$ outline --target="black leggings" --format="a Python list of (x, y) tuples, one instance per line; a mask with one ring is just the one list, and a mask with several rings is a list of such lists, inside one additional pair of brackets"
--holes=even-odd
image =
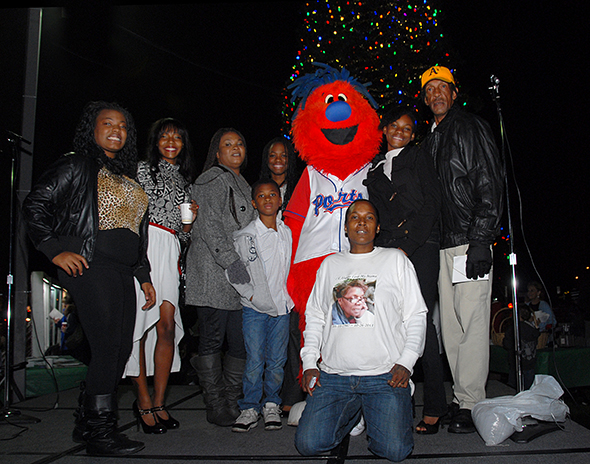
[[(90, 395), (98, 395), (114, 393), (121, 378), (132, 349), (136, 309), (136, 299), (134, 277), (130, 266), (116, 262), (97, 251), (93, 260), (89, 265), (89, 269), (85, 269), (82, 276), (70, 277), (63, 271), (59, 270), (60, 283), (69, 291), (75, 303), (81, 324), (89, 343), (91, 355), (86, 378), (86, 392)], [(124, 241), (137, 251), (137, 241)], [(119, 233), (111, 236), (121, 238)]]
[(198, 354), (202, 356), (220, 353), (224, 346), (225, 341), (227, 344), (227, 355), (240, 359), (246, 359), (246, 353), (244, 343), (242, 327), (242, 310), (225, 310), (208, 307), (197, 306), (199, 330)]
[(427, 326), (424, 352), (421, 359), (424, 376), (424, 402), (423, 415), (434, 417), (440, 417), (446, 413), (447, 409), (446, 396), (444, 384), (444, 364), (440, 353), (437, 334), (433, 319), (433, 313), (438, 296), (438, 278), (440, 262), (438, 243), (426, 242), (413, 253), (410, 259), (414, 265), (424, 299), (428, 309), (427, 320)]

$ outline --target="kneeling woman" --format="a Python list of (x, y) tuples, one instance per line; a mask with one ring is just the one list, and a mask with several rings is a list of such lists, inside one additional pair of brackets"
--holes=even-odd
[(117, 407), (116, 390), (131, 351), (135, 318), (136, 296), (134, 280), (137, 279), (146, 298), (145, 309), (154, 305), (156, 297), (149, 275), (150, 268), (147, 256), (148, 200), (146, 194), (134, 180), (137, 169), (136, 132), (131, 115), (117, 104), (91, 101), (86, 107), (73, 139), (75, 152), (62, 157), (48, 169), (29, 194), (23, 205), (23, 215), (33, 244), (57, 266), (59, 281), (68, 290), (76, 305), (82, 327), (89, 342), (91, 353), (84, 390), (81, 394), (73, 440), (86, 443), (88, 455), (125, 455), (141, 450), (144, 445), (117, 432)]

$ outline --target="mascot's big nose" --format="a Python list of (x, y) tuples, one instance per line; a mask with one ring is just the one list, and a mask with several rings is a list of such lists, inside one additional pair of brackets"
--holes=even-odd
[(343, 121), (347, 119), (351, 116), (352, 110), (350, 106), (347, 102), (341, 101), (335, 101), (328, 106), (325, 111), (325, 115), (328, 120), (332, 122), (336, 122)]

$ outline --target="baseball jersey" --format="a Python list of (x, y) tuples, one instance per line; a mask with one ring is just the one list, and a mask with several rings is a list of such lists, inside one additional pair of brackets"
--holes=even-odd
[(350, 246), (344, 232), (345, 214), (346, 210), (354, 200), (368, 197), (367, 187), (362, 184), (370, 167), (369, 163), (342, 180), (333, 175), (318, 171), (312, 166), (307, 166), (292, 195), (284, 215), (303, 221), (298, 247), (294, 259), (294, 263), (300, 262), (337, 252), (349, 250)]

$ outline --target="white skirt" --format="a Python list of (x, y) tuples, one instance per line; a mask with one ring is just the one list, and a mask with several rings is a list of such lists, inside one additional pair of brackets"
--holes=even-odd
[(175, 347), (171, 372), (178, 372), (181, 366), (181, 362), (178, 345), (184, 334), (182, 322), (178, 305), (180, 277), (178, 263), (180, 252), (180, 244), (176, 235), (166, 230), (150, 224), (148, 234), (149, 238), (147, 253), (151, 268), (150, 274), (156, 293), (156, 304), (147, 311), (141, 309), (146, 302), (144, 294), (139, 283), (135, 280), (137, 300), (136, 320), (134, 331), (134, 339), (132, 352), (126, 366), (124, 377), (128, 376), (135, 377), (139, 376), (139, 364), (140, 340), (146, 335), (145, 347), (146, 367), (146, 375), (151, 377), (154, 373), (154, 355), (157, 338), (156, 325), (160, 318), (160, 307), (163, 301), (169, 301), (175, 308), (174, 318), (175, 324)]

